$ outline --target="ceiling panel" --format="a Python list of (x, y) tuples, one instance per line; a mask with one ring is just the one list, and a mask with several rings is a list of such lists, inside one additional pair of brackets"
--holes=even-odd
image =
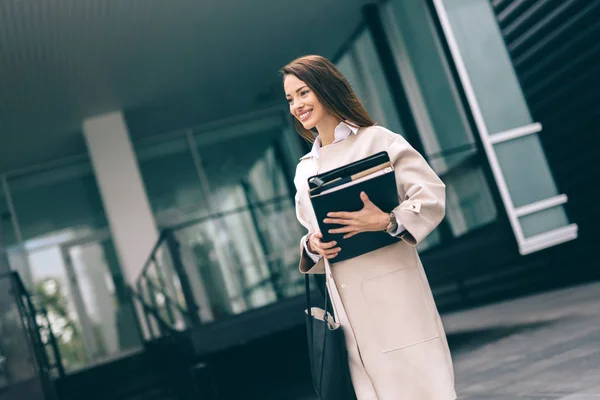
[(124, 109), (134, 137), (147, 136), (192, 120), (197, 123), (253, 110), (261, 106), (256, 100), (279, 82), (278, 69), (293, 57), (308, 53), (316, 53), (331, 57), (361, 23), (361, 7), (367, 0), (326, 0), (298, 2), (278, 0), (38, 0), (3, 0), (0, 4), (0, 172), (22, 167), (86, 151), (79, 129), (84, 118), (117, 109)]

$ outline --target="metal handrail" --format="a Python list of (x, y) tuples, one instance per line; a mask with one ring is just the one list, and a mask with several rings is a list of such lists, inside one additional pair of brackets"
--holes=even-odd
[[(47, 311), (42, 307), (38, 310), (33, 303), (32, 298), (28, 291), (25, 287), (18, 273), (16, 272), (12, 272), (12, 278), (16, 285), (18, 290), (25, 300), (26, 306), (28, 308), (31, 315), (32, 330), (31, 334), (34, 334), (34, 339), (41, 347), (41, 351), (40, 355), (47, 364), (48, 371), (54, 366), (57, 370), (59, 377), (65, 377), (65, 371), (57, 341), (47, 316)], [(48, 337), (51, 348), (54, 355), (55, 365), (50, 364), (47, 354), (45, 350), (45, 345), (41, 337), (40, 330), (41, 328), (38, 323), (37, 318), (40, 315), (48, 321)]]
[[(159, 310), (147, 304), (144, 299), (142, 295), (136, 292), (133, 288), (129, 288), (129, 291), (133, 297), (137, 298), (141, 306), (144, 310), (144, 313), (147, 321), (146, 312), (152, 315), (152, 316), (156, 321), (160, 327), (161, 330), (165, 330), (171, 334), (177, 333), (177, 331), (173, 328), (165, 321), (164, 321), (160, 315)], [(154, 335), (151, 328), (150, 333), (154, 339)], [(147, 324), (150, 328), (150, 324), (148, 322)]]
[(163, 230), (171, 230), (173, 231), (182, 229), (215, 219), (220, 219), (253, 209), (258, 209), (284, 201), (289, 201), (289, 196), (283, 194), (282, 196), (274, 197), (268, 200), (249, 203), (247, 205), (234, 208), (222, 212), (218, 212), (205, 216), (193, 219), (180, 223), (168, 226)]
[[(45, 315), (43, 311), (37, 310), (31, 296), (25, 287), (18, 273), (14, 271), (8, 273), (0, 274), (0, 278), (8, 278), (11, 284), (22, 325), (31, 347), (39, 375), (45, 395), (50, 399), (56, 399), (56, 393), (52, 379), (51, 370), (55, 368), (60, 378), (64, 377), (65, 373), (59, 349), (51, 326), (48, 320), (48, 338), (49, 342), (45, 344), (40, 331), (42, 329), (38, 322), (38, 317)], [(46, 345), (49, 344), (53, 353), (54, 363), (51, 364)]]
[[(287, 203), (290, 199), (288, 195), (283, 195), (264, 201), (247, 201), (245, 205), (221, 212), (217, 212), (212, 214), (167, 227), (161, 230), (159, 236), (144, 264), (140, 273), (135, 281), (134, 285), (137, 289), (136, 297), (140, 300), (144, 307), (144, 314), (152, 313), (156, 319), (162, 311), (166, 311), (169, 320), (174, 326), (179, 317), (172, 316), (173, 312), (179, 312), (184, 322), (188, 327), (201, 325), (198, 305), (187, 277), (187, 271), (180, 258), (180, 243), (176, 236), (176, 231), (214, 220), (218, 220), (233, 215), (278, 204)], [(177, 277), (182, 292), (184, 304), (180, 302), (178, 297), (174, 297), (164, 279), (166, 268)], [(277, 259), (281, 258), (281, 254), (265, 254), (266, 259), (260, 261), (268, 265)], [(165, 310), (157, 306), (155, 296), (159, 292), (165, 299)], [(165, 256), (171, 260), (164, 263), (159, 253), (159, 249), (166, 251)], [(147, 314), (142, 316), (147, 324)], [(162, 320), (166, 325), (170, 322)], [(266, 284), (262, 281), (259, 286)], [(148, 296), (144, 296), (147, 290)]]
[(153, 292), (162, 294), (164, 297), (166, 302), (170, 303), (172, 305), (182, 314), (187, 316), (188, 310), (182, 307), (180, 303), (175, 300), (171, 299), (171, 297), (163, 290), (162, 290), (158, 287), (150, 280), (146, 280), (146, 283), (151, 286), (152, 286)]
[(197, 218), (181, 223), (168, 226), (162, 229), (159, 233), (159, 237), (146, 260), (138, 277), (136, 280), (137, 281), (144, 275), (154, 260), (156, 252), (165, 241), (166, 235), (169, 231), (171, 232), (175, 231), (206, 222), (213, 219), (219, 219), (257, 208), (263, 208), (270, 205), (285, 201), (289, 201), (289, 196), (285, 195), (282, 195), (266, 201), (253, 202), (246, 205), (231, 209), (223, 212), (219, 212)]

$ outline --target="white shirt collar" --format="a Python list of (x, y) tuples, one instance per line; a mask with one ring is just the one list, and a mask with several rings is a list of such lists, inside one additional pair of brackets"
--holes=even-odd
[[(351, 125), (344, 121), (343, 121), (334, 129), (334, 139), (333, 143), (339, 142), (347, 138), (352, 134), (356, 134), (358, 132), (359, 128)], [(321, 146), (321, 141), (318, 135), (314, 142), (312, 147), (311, 152), (302, 157), (301, 160), (308, 158), (319, 158), (319, 153)]]

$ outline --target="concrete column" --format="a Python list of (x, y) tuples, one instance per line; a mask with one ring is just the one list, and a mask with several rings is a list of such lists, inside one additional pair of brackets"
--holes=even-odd
[(122, 112), (118, 111), (87, 119), (83, 124), (84, 135), (116, 249), (125, 280), (132, 286), (138, 277), (144, 264), (159, 236), (155, 221), (145, 189)]

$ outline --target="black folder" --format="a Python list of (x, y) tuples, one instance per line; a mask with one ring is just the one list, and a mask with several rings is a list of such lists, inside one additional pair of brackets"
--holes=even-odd
[[(340, 211), (358, 211), (364, 207), (360, 195), (361, 191), (365, 192), (371, 201), (383, 211), (389, 214), (399, 203), (395, 175), (388, 154), (384, 151), (336, 169), (317, 175), (308, 178), (309, 188), (309, 196), (323, 237), (322, 242), (336, 241), (341, 250), (337, 257), (330, 259), (332, 263), (343, 261), (370, 252), (397, 242), (399, 238), (394, 237), (383, 231), (361, 233), (343, 240), (344, 234), (330, 234), (328, 230), (340, 227), (340, 225), (327, 224), (323, 222), (329, 212)], [(353, 179), (358, 183), (352, 184)]]

